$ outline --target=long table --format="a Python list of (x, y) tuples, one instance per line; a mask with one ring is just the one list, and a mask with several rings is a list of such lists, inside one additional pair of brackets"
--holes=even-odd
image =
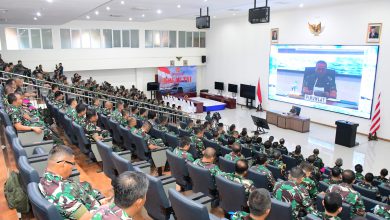
[(272, 111), (267, 111), (266, 115), (266, 119), (269, 124), (272, 124), (281, 128), (288, 129), (304, 133), (309, 132), (310, 128), (310, 118), (300, 116), (292, 115), (282, 112), (278, 111), (274, 111), (270, 110)]
[(233, 109), (237, 108), (236, 107), (236, 99), (229, 97), (218, 95), (207, 93), (200, 92), (200, 97), (213, 100), (224, 103), (226, 104), (226, 108)]

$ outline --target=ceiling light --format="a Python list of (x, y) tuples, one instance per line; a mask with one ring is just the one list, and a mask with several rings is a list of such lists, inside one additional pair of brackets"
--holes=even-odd
[(40, 14), (42, 13), (38, 12), (37, 11), (36, 16), (40, 17), (42, 15)]
[(119, 2), (123, 5), (125, 4), (125, 1), (123, 1)]
[(142, 17), (145, 17), (145, 14), (142, 14)]
[(157, 14), (161, 14), (162, 12), (163, 11), (159, 9), (155, 12), (157, 12)]
[(129, 21), (132, 21), (132, 18), (130, 16)]
[(178, 3), (177, 8), (181, 8), (181, 5), (179, 4)]
[(299, 7), (301, 8), (305, 5), (302, 3), (298, 5), (300, 6)]
[(214, 20), (216, 17), (217, 16), (213, 16)]
[(86, 19), (90, 19), (90, 16), (88, 15), (87, 14)]
[(233, 16), (237, 15), (235, 14), (237, 13), (233, 13)]
[(95, 11), (95, 15), (99, 15), (99, 11)]
[(37, 17), (32, 18), (35, 20), (37, 20)]
[(207, 2), (209, 0), (204, 0), (204, 2)]
[(54, 1), (52, 0), (47, 0), (47, 2), (52, 3)]
[(109, 11), (110, 9), (109, 5), (108, 7), (107, 5), (106, 10)]

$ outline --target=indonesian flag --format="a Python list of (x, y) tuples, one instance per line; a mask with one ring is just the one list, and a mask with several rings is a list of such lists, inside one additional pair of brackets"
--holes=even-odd
[(373, 136), (379, 130), (380, 126), (380, 105), (381, 93), (379, 93), (376, 106), (375, 107), (374, 114), (372, 118), (370, 130), (370, 132)]
[(258, 80), (257, 91), (257, 95), (259, 103), (262, 104), (262, 97), (261, 90), (260, 81), (260, 77)]

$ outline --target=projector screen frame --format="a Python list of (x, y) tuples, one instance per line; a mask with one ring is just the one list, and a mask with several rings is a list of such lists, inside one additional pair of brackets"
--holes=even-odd
[[(269, 100), (284, 103), (292, 104), (301, 107), (305, 107), (318, 110), (329, 112), (337, 114), (346, 115), (351, 117), (360, 118), (368, 120), (371, 120), (373, 113), (373, 107), (376, 96), (375, 96), (377, 76), (378, 67), (381, 48), (379, 44), (360, 44), (362, 45), (354, 44), (271, 44), (270, 47), (269, 51), (268, 76), (268, 83), (267, 88), (268, 98)], [(341, 46), (353, 46), (370, 47), (374, 46), (377, 47), (377, 53), (375, 69), (373, 86), (370, 109), (370, 115), (368, 118), (363, 116), (354, 115), (337, 111), (319, 108), (312, 106), (307, 105), (303, 105), (299, 103), (297, 103), (286, 101), (278, 100), (270, 97), (270, 89), (271, 59), (272, 47), (276, 47), (278, 46), (332, 46), (336, 47)]]

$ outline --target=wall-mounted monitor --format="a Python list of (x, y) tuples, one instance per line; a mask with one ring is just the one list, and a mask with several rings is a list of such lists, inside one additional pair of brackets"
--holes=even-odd
[(269, 99), (335, 112), (370, 119), (373, 99), (379, 49), (379, 45), (364, 45), (360, 46), (342, 45), (271, 45), (269, 73)]
[(228, 92), (237, 93), (238, 93), (238, 85), (236, 84), (228, 84)]
[(215, 84), (214, 88), (217, 90), (222, 90), (223, 92), (224, 88), (224, 83), (222, 82), (215, 82)]

